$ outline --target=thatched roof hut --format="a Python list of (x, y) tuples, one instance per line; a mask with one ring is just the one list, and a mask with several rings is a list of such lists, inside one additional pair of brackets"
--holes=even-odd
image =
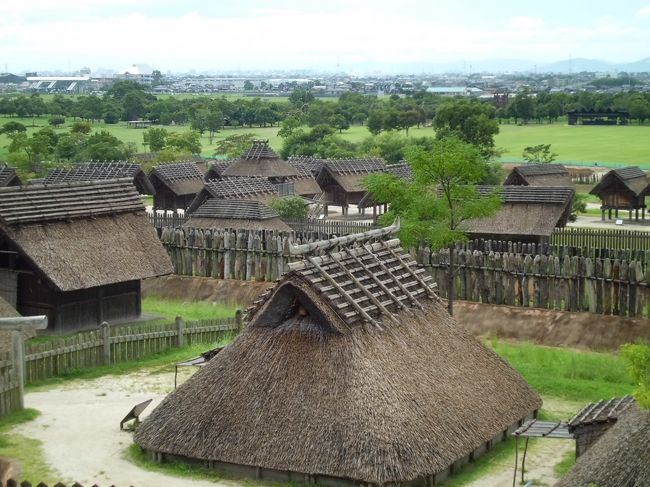
[(635, 211), (637, 220), (639, 215), (639, 209), (643, 210), (641, 211), (642, 220), (645, 216), (645, 196), (650, 195), (650, 183), (644, 172), (636, 166), (614, 169), (605, 174), (600, 181), (589, 193), (598, 196), (601, 200), (601, 207), (603, 219), (606, 211), (609, 211), (609, 218), (612, 219), (612, 210), (614, 210), (617, 219), (619, 210), (628, 210), (631, 217), (631, 212)]
[(0, 250), (7, 254), (17, 255), (11, 268), (0, 270), (16, 274), (17, 311), (26, 315), (47, 314), (49, 330), (61, 331), (97, 325), (105, 320), (110, 321), (136, 317), (140, 314), (140, 279), (173, 273), (171, 262), (145, 215), (142, 199), (129, 179), (46, 185), (32, 185), (0, 189)]
[(287, 159), (288, 163), (297, 168), (299, 167), (307, 169), (312, 175), (312, 176), (316, 177), (320, 171), (324, 163), (325, 159), (316, 158), (312, 156), (292, 156)]
[[(134, 441), (157, 458), (173, 457), (202, 462), (208, 466), (269, 479), (335, 485), (364, 483), (426, 485), (444, 478), (453, 469), (501, 439), (541, 406), (541, 399), (511, 367), (455, 323), (434, 293), (430, 277), (399, 246), (399, 240), (373, 242), (369, 236), (359, 235), (335, 239), (327, 245), (339, 245), (318, 257), (307, 257), (290, 265), (290, 271), (248, 311), (249, 324), (239, 337), (157, 407), (136, 432)], [(304, 252), (323, 243), (293, 248), (292, 253)]]
[(147, 194), (151, 195), (155, 194), (155, 190), (148, 177), (144, 172), (140, 165), (125, 161), (92, 161), (76, 164), (70, 168), (53, 168), (48, 173), (40, 182), (44, 184), (71, 183), (87, 181), (93, 181), (108, 180), (124, 178), (130, 178), (140, 194)]
[(149, 176), (149, 178), (156, 192), (154, 196), (154, 200), (153, 204), (154, 210), (171, 210), (186, 209), (193, 200), (199, 191), (203, 188), (204, 180), (204, 175), (195, 162), (184, 162), (182, 163), (165, 164), (153, 167), (152, 171)]
[(14, 307), (1, 296), (0, 297), (0, 318), (16, 317), (21, 316)]
[(202, 189), (201, 189), (186, 210), (191, 213), (195, 211), (206, 201), (213, 198), (220, 199), (251, 199), (267, 203), (274, 198), (279, 196), (277, 185), (272, 184), (268, 179), (264, 178), (232, 177), (228, 177), (220, 180), (213, 179), (205, 182)]
[(182, 226), (189, 228), (226, 228), (248, 230), (264, 230), (291, 231), (290, 227), (281, 220), (277, 212), (259, 201), (253, 200), (230, 200), (213, 198), (207, 200), (200, 206), (189, 214), (189, 220)]
[(342, 159), (338, 160), (328, 160), (324, 161), (323, 165), (316, 179), (324, 194), (322, 199), (333, 205), (342, 207), (346, 213), (348, 205), (353, 204), (358, 204), (366, 192), (362, 185), (362, 179), (369, 174), (386, 171), (386, 163), (381, 159)]
[(288, 177), (298, 175), (297, 171), (289, 164), (283, 160), (272, 150), (268, 144), (268, 140), (259, 140), (254, 142), (249, 150), (240, 158), (232, 163), (222, 173), (222, 177), (261, 177), (268, 178), (276, 182), (282, 182)]
[[(399, 162), (401, 163), (390, 164), (386, 165), (384, 172), (392, 175), (401, 180), (410, 181), (413, 179), (413, 175), (411, 167), (405, 162)], [(383, 204), (388, 202), (376, 202), (374, 198), (370, 193), (366, 192), (359, 202), (357, 207), (362, 208), (374, 207), (379, 204)], [(374, 208), (373, 212), (376, 212), (376, 208)]]
[(650, 485), (650, 411), (640, 411), (637, 406), (633, 405), (623, 412), (613, 426), (577, 460), (575, 465), (561, 481), (557, 483), (555, 487), (588, 487), (593, 484), (602, 487), (644, 487)]
[(524, 164), (513, 168), (503, 185), (544, 186), (563, 186), (574, 187), (571, 176), (566, 168), (560, 164)]
[(14, 186), (18, 186), (22, 184), (20, 179), (16, 173), (16, 169), (5, 164), (0, 164), (0, 187)]
[(291, 176), (287, 177), (287, 182), (292, 183), (294, 187), (293, 190), (294, 194), (302, 196), (306, 198), (317, 199), (322, 193), (321, 189), (309, 168), (301, 165), (293, 165), (294, 168), (298, 174), (295, 176)]
[(225, 170), (235, 161), (231, 159), (229, 160), (218, 160), (214, 159), (207, 162), (207, 170), (204, 175), (204, 180), (207, 181), (211, 179), (222, 179), (222, 175)]
[(494, 216), (466, 222), (466, 229), (472, 238), (481, 238), (503, 240), (532, 241), (539, 241), (550, 237), (555, 228), (565, 226), (570, 215), (575, 190), (569, 187), (503, 186), (481, 186), (478, 191), (482, 194), (486, 194), (496, 191), (503, 199), (503, 204)]

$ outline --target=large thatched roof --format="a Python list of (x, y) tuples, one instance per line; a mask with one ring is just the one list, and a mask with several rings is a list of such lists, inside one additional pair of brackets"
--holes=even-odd
[(297, 175), (288, 177), (287, 181), (294, 183), (294, 194), (311, 198), (314, 198), (322, 193), (321, 189), (311, 171), (307, 166), (299, 164), (294, 164), (293, 166), (297, 173)]
[(291, 231), (290, 227), (281, 220), (277, 212), (261, 202), (254, 200), (230, 200), (213, 198), (205, 201), (199, 208), (189, 214), (189, 220), (182, 226), (197, 228), (223, 228), (284, 231)]
[(142, 169), (140, 165), (125, 161), (91, 161), (77, 164), (69, 168), (57, 168), (51, 169), (41, 182), (47, 184), (105, 180), (124, 178), (131, 178), (139, 193), (154, 195), (155, 191), (149, 179)]
[(567, 169), (562, 164), (523, 164), (525, 165), (515, 166), (503, 184), (506, 185), (543, 186), (566, 186), (573, 187), (574, 185)]
[(650, 485), (650, 411), (640, 411), (636, 405), (630, 407), (621, 414), (615, 424), (592, 446), (578, 459), (575, 465), (561, 481), (555, 487), (588, 487), (593, 484), (602, 487), (645, 487)]
[(8, 302), (0, 295), (0, 318), (5, 318), (16, 317), (21, 316), (12, 305)]
[(212, 179), (205, 182), (203, 186), (187, 209), (190, 213), (195, 211), (207, 200), (212, 198), (223, 199), (252, 199), (264, 202), (267, 202), (278, 196), (277, 186), (265, 178), (231, 177), (227, 177), (220, 180)]
[(18, 176), (17, 176), (15, 168), (9, 166), (5, 164), (0, 164), (0, 187), (13, 186), (17, 186), (22, 184)]
[(363, 178), (369, 174), (386, 171), (386, 162), (382, 159), (376, 158), (374, 159), (332, 159), (323, 161), (323, 165), (316, 179), (320, 187), (324, 189), (333, 184), (339, 186), (345, 193), (355, 193), (365, 191), (361, 183)]
[(170, 260), (145, 215), (141, 198), (130, 179), (47, 185), (33, 185), (10, 188), (0, 188), (0, 233), (19, 254), (30, 262), (59, 290), (68, 291), (157, 276), (173, 272)]
[(267, 140), (262, 140), (254, 142), (249, 150), (239, 159), (230, 164), (222, 173), (222, 177), (236, 176), (241, 177), (285, 178), (291, 176), (297, 176), (298, 174), (292, 166), (278, 156), (269, 146)]
[(589, 192), (602, 198), (608, 194), (621, 192), (626, 193), (634, 197), (650, 195), (650, 184), (644, 172), (639, 167), (633, 166), (617, 169), (613, 169), (603, 176), (600, 182)]
[(338, 239), (339, 249), (292, 264), (290, 272), (249, 311), (249, 324), (242, 334), (188, 381), (165, 399), (136, 432), (135, 441), (147, 450), (197, 459), (315, 475), (340, 478), (369, 483), (406, 482), (442, 471), (538, 409), (542, 402), (521, 376), (454, 322), (434, 294), (429, 276), (393, 240), (377, 242), (362, 241), (347, 249)]
[(292, 156), (287, 159), (288, 163), (297, 168), (306, 168), (315, 178), (319, 172), (322, 167), (325, 160), (320, 158), (316, 158), (312, 156)]
[(229, 167), (235, 160), (230, 159), (228, 160), (211, 160), (207, 162), (207, 170), (204, 175), (204, 180), (207, 181), (211, 179), (221, 179), (223, 171)]
[(567, 187), (505, 186), (497, 187), (482, 186), (478, 189), (481, 194), (485, 194), (495, 191), (503, 198), (503, 204), (494, 216), (477, 220), (467, 221), (466, 230), (475, 235), (500, 235), (504, 237), (531, 236), (550, 236), (555, 228), (565, 225), (570, 214), (575, 189)]
[(196, 162), (183, 162), (177, 163), (164, 164), (153, 167), (149, 177), (154, 187), (158, 184), (165, 186), (176, 195), (183, 195), (196, 194), (203, 188), (204, 176)]

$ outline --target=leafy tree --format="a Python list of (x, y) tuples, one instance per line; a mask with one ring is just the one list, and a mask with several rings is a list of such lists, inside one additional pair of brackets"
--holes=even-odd
[(338, 114), (331, 117), (328, 123), (333, 127), (339, 130), (339, 133), (342, 133), (342, 131), (348, 129), (350, 126), (349, 122), (346, 119), (342, 114)]
[(310, 90), (299, 88), (298, 89), (294, 89), (289, 98), (289, 101), (294, 107), (303, 112), (308, 108), (309, 104), (315, 100), (315, 96)]
[(65, 117), (64, 117), (60, 115), (52, 115), (48, 120), (48, 124), (56, 128), (60, 127), (61, 125), (65, 124)]
[(558, 154), (551, 152), (551, 144), (540, 144), (538, 145), (525, 147), (522, 156), (525, 161), (529, 163), (552, 163), (556, 158)]
[(575, 193), (573, 198), (571, 212), (568, 219), (572, 222), (576, 221), (579, 214), (586, 212), (587, 208), (587, 195), (583, 193)]
[(162, 74), (160, 70), (153, 70), (152, 75), (152, 86), (157, 86), (161, 84), (162, 84), (163, 75)]
[(114, 136), (109, 132), (105, 130), (101, 130), (88, 137), (81, 153), (82, 158), (88, 160), (105, 160), (109, 161), (126, 160), (135, 152), (132, 146), (128, 146)]
[(247, 91), (251, 91), (255, 89), (254, 85), (253, 84), (250, 80), (245, 80), (243, 87), (244, 90)]
[(650, 409), (650, 344), (646, 343), (638, 343), (634, 344), (626, 344), (621, 349), (622, 355), (628, 364), (629, 371), (634, 380), (637, 385), (634, 395), (640, 408), (645, 409)]
[(86, 134), (90, 134), (90, 133), (92, 129), (90, 124), (86, 122), (74, 122), (70, 130), (71, 133)]
[(10, 134), (18, 132), (26, 132), (26, 128), (24, 124), (14, 121), (5, 122), (0, 129), (0, 134)]
[(187, 152), (191, 154), (199, 154), (201, 151), (200, 135), (198, 131), (192, 130), (183, 133), (175, 132), (168, 133), (166, 140), (166, 147), (176, 151)]
[(257, 139), (257, 135), (253, 133), (243, 133), (245, 134), (240, 134), (229, 136), (221, 140), (216, 143), (214, 155), (217, 156), (225, 156), (231, 159), (239, 157), (246, 153), (251, 146), (253, 141)]
[(275, 210), (276, 210), (282, 219), (289, 220), (303, 220), (307, 218), (309, 212), (309, 208), (301, 197), (297, 196), (290, 196), (292, 197), (276, 198), (272, 199), (268, 206)]
[(289, 116), (283, 121), (280, 129), (277, 135), (283, 138), (290, 136), (293, 132), (293, 131), (301, 126), (301, 122), (300, 119), (294, 116)]
[(494, 155), (495, 151), (494, 144), (494, 137), (499, 131), (498, 123), (494, 119), (494, 107), (477, 101), (465, 100), (451, 100), (445, 102), (438, 107), (433, 123), (436, 133), (436, 137), (440, 139), (452, 136), (456, 137), (475, 146), (486, 159)]
[(149, 150), (153, 152), (157, 152), (161, 150), (165, 147), (166, 142), (166, 138), (168, 134), (167, 129), (153, 127), (148, 129), (143, 132), (143, 144), (149, 147)]
[(387, 174), (372, 174), (365, 179), (366, 187), (376, 201), (390, 204), (390, 211), (381, 216), (381, 223), (388, 224), (398, 215), (401, 219), (400, 237), (406, 246), (416, 246), (423, 242), (435, 249), (445, 247), (449, 248), (448, 289), (448, 312), (453, 315), (455, 260), (454, 243), (468, 239), (464, 226), (468, 220), (492, 216), (501, 203), (497, 195), (480, 196), (475, 185), (485, 176), (486, 162), (477, 148), (455, 137), (447, 137), (436, 141), (431, 152), (418, 146), (407, 150), (407, 160), (414, 174), (413, 182), (404, 181)]
[(380, 109), (376, 109), (371, 111), (366, 121), (366, 126), (370, 133), (374, 135), (378, 135), (384, 127), (385, 111)]
[(57, 161), (66, 160), (71, 161), (80, 159), (79, 155), (83, 149), (86, 142), (86, 135), (78, 132), (70, 132), (60, 136), (54, 152), (55, 157)]

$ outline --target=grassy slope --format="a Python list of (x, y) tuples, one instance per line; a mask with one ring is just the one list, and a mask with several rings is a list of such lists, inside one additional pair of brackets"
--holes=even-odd
[(182, 316), (186, 321), (212, 319), (230, 318), (234, 316), (237, 307), (220, 303), (214, 303), (207, 301), (193, 301), (193, 302), (177, 299), (160, 298), (155, 296), (148, 296), (142, 300), (142, 311), (147, 314), (160, 315), (172, 320), (177, 316)]

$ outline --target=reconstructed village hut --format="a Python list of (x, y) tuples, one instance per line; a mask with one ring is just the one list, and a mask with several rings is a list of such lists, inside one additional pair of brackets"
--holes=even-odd
[(434, 293), (431, 278), (400, 248), (398, 240), (372, 241), (391, 231), (384, 229), (291, 249), (294, 254), (318, 247), (325, 253), (290, 264), (290, 271), (248, 311), (249, 324), (237, 339), (161, 403), (136, 431), (135, 442), (157, 459), (179, 458), (259, 478), (331, 485), (365, 483), (378, 484), (429, 485), (446, 477), (456, 467), (481, 454), (537, 411), (542, 401), (517, 372), (453, 321)]
[(242, 200), (247, 199), (260, 201), (266, 203), (279, 196), (277, 185), (272, 184), (268, 179), (264, 178), (234, 177), (229, 177), (219, 180), (213, 179), (206, 182), (186, 210), (190, 213), (195, 211), (206, 201), (213, 198), (234, 200), (238, 199)]
[(471, 238), (477, 238), (541, 243), (548, 240), (556, 227), (561, 227), (565, 226), (571, 213), (573, 199), (575, 192), (573, 188), (567, 187), (505, 186), (483, 186), (478, 189), (481, 194), (487, 194), (496, 190), (503, 199), (502, 205), (495, 215), (491, 217), (466, 222), (466, 228)]
[(563, 186), (574, 187), (569, 171), (562, 164), (524, 164), (513, 168), (503, 185), (542, 186)]
[(581, 456), (577, 460), (573, 467), (555, 487), (587, 487), (595, 485), (599, 487), (644, 487), (650, 485), (650, 411), (640, 411), (636, 405), (632, 405), (619, 415), (618, 420)]
[(185, 210), (194, 199), (203, 187), (205, 177), (195, 162), (184, 162), (182, 163), (165, 164), (153, 167), (152, 171), (149, 176), (150, 181), (155, 190), (153, 205), (153, 210)]
[(645, 198), (650, 192), (650, 184), (645, 173), (639, 168), (634, 166), (611, 170), (603, 176), (601, 180), (589, 193), (598, 196), (601, 200), (601, 216), (604, 221), (606, 212), (608, 213), (608, 218), (611, 219), (613, 209), (615, 218), (619, 217), (619, 210), (627, 210), (631, 219), (633, 210), (635, 213), (635, 220), (639, 220), (639, 210), (641, 210), (641, 218), (645, 219)]
[(45, 184), (70, 183), (88, 181), (94, 181), (118, 179), (123, 178), (130, 178), (140, 194), (154, 195), (155, 191), (149, 179), (142, 169), (140, 165), (125, 161), (105, 161), (103, 162), (88, 162), (77, 164), (70, 168), (55, 168), (49, 171), (47, 175), (40, 181)]
[[(386, 165), (384, 172), (392, 175), (399, 179), (407, 181), (411, 181), (413, 177), (411, 166), (404, 162)], [(384, 211), (387, 210), (387, 202), (377, 202), (370, 193), (366, 192), (359, 202), (358, 206), (364, 214), (366, 208), (373, 207), (373, 219), (376, 219), (379, 213), (381, 213), (382, 207)]]
[(324, 159), (316, 158), (312, 156), (292, 156), (287, 159), (288, 163), (295, 167), (299, 167), (307, 169), (312, 175), (312, 176), (316, 177), (320, 171), (324, 163)]
[(227, 169), (235, 160), (212, 160), (207, 162), (207, 170), (204, 175), (204, 180), (207, 181), (211, 179), (222, 179), (222, 175), (225, 169)]
[(46, 185), (35, 184), (21, 187), (0, 188), (0, 274), (5, 282), (13, 283), (17, 310), (24, 315), (47, 315), (49, 331), (61, 332), (88, 327), (95, 327), (105, 321), (113, 322), (138, 317), (141, 310), (141, 279), (167, 274), (174, 272), (170, 260), (146, 217), (142, 199), (129, 179)]
[(0, 164), (0, 187), (14, 186), (18, 186), (22, 184), (22, 183), (18, 176), (17, 176), (15, 168), (9, 166), (5, 164)]
[(323, 201), (335, 206), (341, 206), (343, 214), (347, 214), (349, 204), (358, 204), (366, 192), (362, 185), (362, 179), (369, 174), (384, 171), (387, 166), (382, 159), (341, 159), (339, 160), (325, 160), (316, 180), (323, 191)]
[(213, 198), (207, 200), (194, 211), (189, 214), (189, 220), (182, 226), (188, 228), (227, 228), (247, 230), (262, 230), (291, 231), (290, 227), (281, 220), (278, 213), (261, 202), (254, 200), (230, 200)]

